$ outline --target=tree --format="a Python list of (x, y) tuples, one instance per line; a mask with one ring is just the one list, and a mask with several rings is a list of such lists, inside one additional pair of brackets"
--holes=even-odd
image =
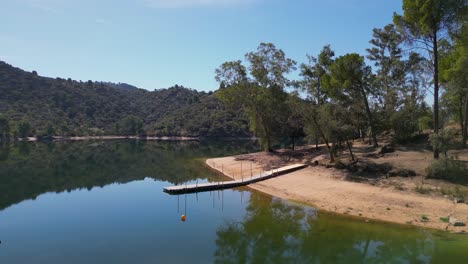
[(241, 61), (224, 62), (216, 71), (216, 75), (215, 79), (220, 83), (224, 83), (225, 89), (218, 91), (217, 96), (225, 103), (230, 106), (241, 105), (248, 117), (250, 122), (250, 129), (259, 137), (262, 147), (268, 151), (273, 151), (272, 146), (274, 140), (281, 137), (280, 132), (285, 130), (280, 128), (287, 124), (287, 106), (286, 104), (287, 94), (283, 89), (291, 84), (285, 75), (295, 69), (296, 62), (286, 57), (283, 51), (276, 48), (272, 43), (261, 43), (255, 52), (250, 52), (245, 55), (246, 59), (249, 63), (248, 71)]
[(359, 101), (364, 104), (367, 119), (372, 139), (373, 146), (378, 148), (378, 145), (374, 123), (368, 99), (368, 95), (370, 91), (370, 84), (372, 75), (370, 67), (365, 64), (363, 57), (354, 53), (352, 54), (347, 54), (336, 59), (330, 67), (329, 84), (328, 84), (330, 91), (330, 96), (343, 103), (349, 105)]
[(4, 139), (5, 138), (9, 138), (10, 133), (10, 129), (9, 120), (5, 117), (1, 115), (0, 116), (0, 140)]
[(429, 139), (431, 144), (433, 147), (438, 149), (444, 153), (445, 158), (448, 158), (447, 152), (451, 149), (453, 149), (456, 147), (455, 136), (455, 131), (452, 129), (446, 129), (448, 128), (441, 130), (439, 134), (432, 134)]
[(366, 51), (368, 52), (367, 58), (372, 61), (377, 68), (375, 82), (378, 87), (378, 94), (381, 95), (380, 101), (387, 119), (391, 117), (389, 116), (396, 111), (399, 105), (399, 89), (403, 86), (404, 78), (404, 64), (401, 59), (402, 57), (402, 50), (400, 45), (403, 41), (402, 37), (395, 28), (393, 24), (389, 24), (382, 29), (373, 29), (373, 39), (369, 42), (374, 46)]
[(463, 147), (466, 147), (468, 135), (468, 26), (465, 22), (460, 32), (459, 37), (455, 38), (454, 45), (449, 48), (441, 62), (441, 82), (444, 84), (446, 92), (443, 96), (446, 105), (457, 118), (460, 125), (462, 137), (462, 143)]
[(325, 45), (321, 51), (317, 58), (307, 54), (309, 62), (308, 64), (301, 64), (301, 72), (300, 74), (303, 78), (298, 84), (299, 89), (306, 94), (309, 105), (304, 111), (306, 124), (308, 131), (315, 135), (316, 145), (318, 148), (318, 139), (321, 138), (328, 150), (330, 157), (330, 162), (334, 162), (334, 157), (329, 137), (326, 132), (328, 129), (326, 128), (329, 123), (319, 114), (327, 114), (320, 109), (325, 105), (329, 97), (325, 86), (328, 79), (329, 69), (330, 66), (333, 62), (334, 52), (329, 45)]
[(122, 135), (127, 136), (131, 136), (140, 135), (144, 132), (143, 127), (143, 121), (137, 117), (132, 115), (130, 115), (122, 119), (117, 127), (119, 130), (118, 132)]
[(323, 84), (326, 80), (326, 76), (329, 72), (329, 67), (333, 62), (334, 52), (331, 48), (329, 44), (323, 47), (323, 48), (317, 58), (310, 55), (306, 55), (309, 61), (309, 64), (301, 64), (300, 68), (301, 72), (300, 74), (303, 78), (300, 86), (303, 92), (305, 92), (310, 100), (315, 104), (319, 106), (324, 104), (328, 97), (326, 89), (324, 89)]
[(31, 133), (31, 126), (29, 122), (24, 120), (20, 122), (19, 121), (17, 128), (18, 135), (20, 138), (24, 138), (28, 137)]
[[(434, 133), (438, 135), (439, 129), (439, 44), (441, 40), (447, 37), (447, 33), (456, 31), (463, 10), (466, 10), (467, 4), (466, 0), (403, 0), (403, 8), (404, 12), (402, 16), (395, 13), (393, 19), (395, 24), (407, 41), (415, 46), (427, 50), (432, 63), (433, 75), (434, 111)], [(439, 158), (439, 151), (435, 145), (434, 150), (434, 158)]]
[(298, 138), (302, 138), (306, 136), (304, 129), (305, 120), (304, 115), (304, 110), (305, 102), (298, 96), (297, 91), (288, 95), (287, 102), (289, 112), (286, 125), (286, 131), (285, 133), (289, 138), (291, 142), (291, 148), (293, 152), (295, 149), (296, 142)]
[(53, 136), (54, 136), (55, 132), (55, 129), (51, 123), (50, 122), (47, 126), (46, 133), (46, 135), (50, 137)]

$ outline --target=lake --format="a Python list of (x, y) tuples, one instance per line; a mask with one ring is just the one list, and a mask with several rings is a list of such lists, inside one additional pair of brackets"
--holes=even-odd
[[(204, 166), (202, 159), (257, 151), (258, 147), (251, 141), (193, 142), (150, 142), (130, 141), (104, 141), (37, 143), (20, 142), (13, 145), (0, 145), (0, 263), (300, 263), (465, 263), (468, 258), (468, 236), (453, 234), (413, 227), (365, 221), (318, 211), (312, 207), (272, 197), (247, 188), (173, 196), (162, 192), (164, 186), (226, 179)], [(185, 223), (179, 219), (183, 213), (187, 217)]]

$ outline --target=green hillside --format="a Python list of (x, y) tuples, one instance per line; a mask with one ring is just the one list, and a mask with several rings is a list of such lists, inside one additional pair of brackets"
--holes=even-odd
[(171, 88), (152, 91), (137, 88), (126, 83), (86, 82), (76, 81), (69, 79), (40, 77), (36, 72), (27, 72), (0, 61), (0, 115), (9, 122), (10, 134), (19, 134), (18, 128), (22, 122), (30, 124), (31, 129), (26, 131), (29, 136), (36, 135), (40, 136), (49, 134), (69, 136), (104, 135), (126, 135), (171, 136), (220, 137), (241, 137), (250, 136), (248, 129), (248, 122), (241, 110), (227, 110), (219, 100), (212, 93), (200, 92), (177, 85)]

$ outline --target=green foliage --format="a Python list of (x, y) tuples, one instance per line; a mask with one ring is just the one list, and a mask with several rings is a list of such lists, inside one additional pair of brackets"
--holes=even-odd
[(330, 86), (328, 87), (333, 97), (338, 98), (344, 101), (347, 100), (360, 99), (362, 100), (363, 93), (362, 92), (369, 88), (368, 83), (371, 76), (371, 68), (365, 64), (363, 57), (358, 54), (354, 53), (338, 57), (330, 67)]
[(403, 0), (403, 8), (404, 12), (403, 16), (394, 15), (394, 22), (399, 26), (404, 28), (404, 32), (416, 38), (428, 38), (435, 37), (434, 32), (440, 33), (442, 30), (453, 31), (456, 27), (455, 23), (462, 18), (462, 13), (464, 9), (466, 10), (466, 0)]
[[(358, 54), (353, 53), (338, 57), (330, 67), (330, 80), (329, 84), (330, 94), (333, 98), (342, 104), (349, 106), (352, 111), (357, 112), (364, 106), (367, 120), (369, 125), (374, 147), (378, 145), (377, 140), (373, 117), (371, 111), (369, 104), (368, 97), (371, 85), (370, 84), (372, 76), (371, 68), (365, 64), (363, 57)], [(357, 106), (356, 102), (362, 102), (361, 108)]]
[(428, 130), (426, 129), (431, 129), (433, 127), (432, 122), (433, 121), (431, 116), (423, 116), (418, 119), (418, 125), (419, 131)]
[(460, 126), (464, 146), (466, 146), (468, 138), (468, 23), (465, 22), (462, 27), (459, 34), (455, 37), (454, 45), (447, 44), (448, 46), (444, 52), (441, 62), (441, 79), (446, 91), (442, 97), (442, 105), (449, 111), (449, 118), (454, 118)]
[(304, 128), (305, 124), (304, 110), (307, 104), (299, 97), (297, 93), (293, 93), (288, 95), (287, 102), (288, 108), (290, 112), (287, 120), (284, 134), (291, 140), (292, 149), (294, 150), (297, 139), (302, 138), (306, 136)]
[(382, 103), (382, 107), (386, 115), (389, 116), (395, 111), (396, 111), (399, 105), (399, 91), (404, 81), (405, 73), (405, 64), (401, 59), (403, 55), (401, 45), (403, 41), (403, 37), (398, 32), (393, 24), (389, 24), (382, 29), (373, 29), (373, 38), (369, 42), (374, 46), (366, 51), (368, 52), (367, 58), (373, 62), (377, 69), (376, 76), (374, 83), (378, 88), (376, 93)]
[(198, 103), (182, 108), (175, 114), (162, 117), (150, 130), (152, 134), (159, 136), (186, 136), (209, 137), (251, 137), (249, 130), (248, 120), (244, 112), (240, 106), (227, 107), (217, 98), (219, 91), (214, 94), (200, 99)]
[(447, 154), (448, 150), (457, 148), (458, 143), (456, 140), (456, 131), (453, 129), (449, 128), (441, 130), (438, 134), (431, 134), (429, 138), (430, 142), (433, 147), (438, 149), (444, 153), (445, 153), (445, 157), (447, 158)]
[[(442, 43), (449, 42), (445, 39), (448, 33), (457, 32), (466, 15), (467, 9), (466, 0), (403, 0), (403, 15), (394, 14), (393, 20), (398, 29), (406, 41), (414, 47), (428, 51), (428, 58), (430, 58), (433, 77), (434, 113), (434, 133), (437, 134), (440, 126), (439, 117), (439, 89), (440, 79), (439, 81), (440, 69), (439, 64), (441, 55), (439, 50)], [(434, 147), (434, 158), (439, 158), (439, 150)]]
[[(449, 196), (452, 198), (465, 199), (465, 200), (468, 199), (468, 187), (464, 186), (457, 185), (454, 187), (449, 187), (441, 188), (440, 190), (441, 194)], [(466, 176), (465, 178), (465, 184), (466, 182)]]
[(29, 136), (31, 136), (32, 131), (31, 130), (31, 126), (29, 122), (24, 120), (20, 122), (19, 122), (17, 126), (17, 133), (20, 138), (25, 138)]
[(1, 115), (0, 116), (0, 140), (4, 138), (8, 138), (10, 135), (10, 127), (9, 120), (5, 117)]
[(274, 141), (282, 137), (285, 130), (284, 128), (290, 112), (286, 103), (288, 96), (284, 89), (291, 82), (284, 76), (294, 70), (295, 61), (287, 58), (282, 50), (278, 49), (271, 43), (261, 43), (255, 52), (247, 53), (245, 56), (249, 63), (248, 71), (241, 61), (224, 62), (216, 71), (216, 80), (227, 87), (217, 92), (218, 98), (230, 107), (241, 106), (245, 112), (249, 120), (250, 128), (260, 140), (262, 147), (266, 150), (271, 151)]
[(49, 136), (53, 136), (55, 133), (55, 129), (54, 127), (50, 122), (47, 126), (46, 135)]
[(448, 223), (449, 222), (449, 218), (447, 217), (440, 217), (440, 219), (439, 217), (440, 221), (445, 222), (443, 223)]
[(117, 125), (119, 134), (122, 135), (141, 135), (144, 133), (142, 120), (135, 116), (131, 115), (129, 115), (122, 119)]
[(415, 191), (421, 194), (426, 194), (430, 193), (431, 189), (429, 188), (424, 187), (422, 184), (421, 185), (417, 185), (415, 188)]
[[(37, 131), (37, 136), (44, 136), (53, 134), (67, 136), (110, 135), (120, 134), (124, 131), (117, 129), (121, 121), (128, 116), (133, 116), (143, 121), (143, 132), (149, 135), (174, 136), (180, 135), (189, 136), (242, 137), (250, 135), (245, 114), (240, 107), (228, 110), (218, 99), (209, 93), (192, 90), (177, 85), (167, 89), (156, 90), (152, 92), (137, 88), (127, 84), (119, 84), (96, 82), (80, 82), (58, 78), (54, 79), (42, 77), (13, 67), (0, 61), (0, 112), (8, 119), (11, 127), (16, 127), (21, 120), (28, 120), (32, 131)], [(53, 124), (54, 133), (50, 133), (48, 124)]]
[(394, 141), (401, 143), (406, 143), (411, 139), (412, 135), (418, 128), (417, 120), (420, 113), (420, 105), (424, 98), (423, 90), (421, 86), (424, 82), (425, 74), (422, 66), (424, 59), (416, 53), (411, 52), (405, 61), (403, 57), (402, 44), (404, 39), (392, 23), (381, 29), (374, 29), (373, 38), (370, 42), (373, 46), (371, 49), (367, 49), (368, 54), (367, 58), (374, 62), (374, 64), (377, 69), (373, 83), (374, 89), (371, 91), (380, 104), (376, 110), (376, 126), (382, 131), (393, 129), (395, 136)]
[(394, 138), (396, 142), (401, 143), (406, 143), (410, 142), (414, 133), (418, 131), (419, 125), (418, 121), (417, 116), (414, 112), (408, 111), (405, 107), (405, 109), (395, 113), (391, 117), (391, 123), (395, 133)]
[(328, 96), (326, 88), (328, 80), (329, 67), (333, 62), (334, 52), (329, 45), (325, 45), (317, 58), (310, 55), (306, 55), (309, 61), (309, 64), (301, 64), (300, 68), (301, 72), (300, 74), (303, 78), (303, 80), (299, 82), (299, 88), (307, 94), (308, 99), (312, 101), (315, 105), (322, 105), (327, 101)]
[(426, 170), (427, 176), (431, 178), (440, 179), (450, 181), (457, 183), (468, 183), (468, 166), (467, 162), (446, 158), (442, 158), (434, 161)]

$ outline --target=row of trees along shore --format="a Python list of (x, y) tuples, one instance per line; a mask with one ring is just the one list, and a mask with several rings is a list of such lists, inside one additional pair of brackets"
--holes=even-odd
[[(399, 143), (409, 143), (414, 135), (423, 130), (432, 129), (435, 141), (442, 135), (452, 134), (439, 132), (452, 121), (456, 120), (460, 127), (459, 132), (460, 144), (466, 147), (468, 115), (468, 49), (467, 0), (403, 0), (403, 15), (394, 13), (393, 23), (381, 28), (374, 29), (370, 47), (365, 55), (353, 53), (337, 57), (330, 46), (326, 45), (317, 56), (307, 55), (308, 62), (299, 65), (271, 43), (261, 43), (256, 51), (247, 53), (245, 57), (246, 67), (242, 60), (225, 62), (216, 71), (216, 79), (220, 84), (220, 89), (217, 93), (218, 97), (229, 106), (241, 106), (248, 115), (252, 131), (259, 137), (263, 148), (270, 152), (275, 141), (289, 137), (293, 140), (305, 135), (325, 144), (330, 154), (330, 160), (334, 161), (334, 147), (338, 145), (351, 149), (352, 140), (358, 137), (368, 137), (374, 148), (378, 146), (377, 134), (386, 131), (393, 131), (393, 140)], [(291, 80), (286, 77), (296, 70), (300, 72), (301, 80)], [(433, 143), (434, 158), (439, 158), (439, 144)], [(425, 97), (430, 99), (433, 94), (433, 108), (425, 102)]]

